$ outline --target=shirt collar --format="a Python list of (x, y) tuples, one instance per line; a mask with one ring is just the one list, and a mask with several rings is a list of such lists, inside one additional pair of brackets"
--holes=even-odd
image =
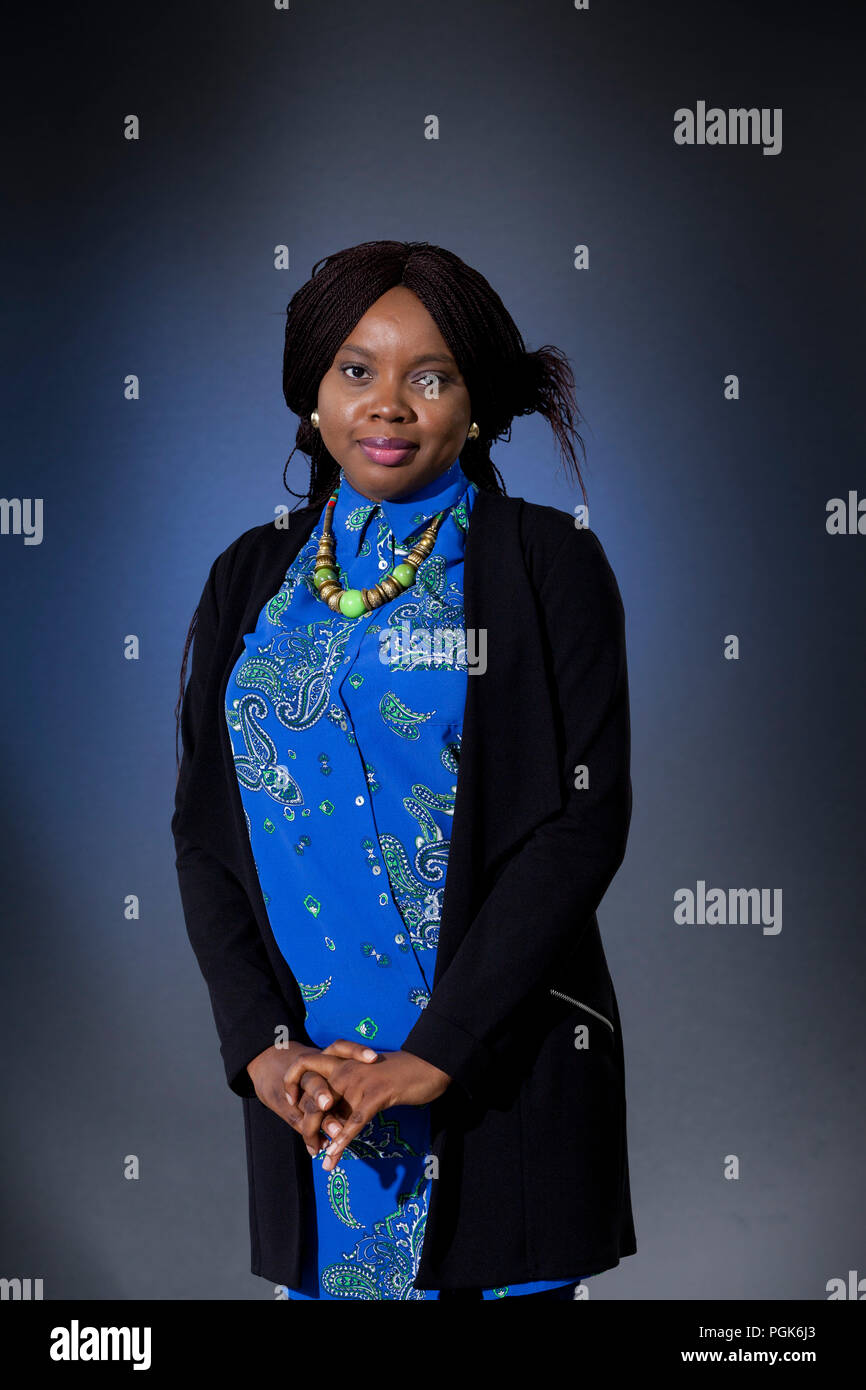
[(369, 499), (354, 488), (341, 467), (339, 477), (339, 493), (332, 524), (341, 534), (344, 530), (358, 536), (359, 545), (370, 518), (377, 509), (381, 510), (393, 534), (396, 544), (404, 545), (415, 532), (427, 525), (438, 512), (449, 510), (459, 502), (469, 486), (469, 481), (463, 471), (458, 457), (445, 472), (409, 494), (379, 502)]

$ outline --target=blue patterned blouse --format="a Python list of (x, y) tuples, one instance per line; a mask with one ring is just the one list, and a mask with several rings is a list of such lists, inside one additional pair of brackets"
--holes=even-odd
[[(319, 596), (311, 578), (322, 526), (318, 526), (290, 566), (279, 592), (265, 605), (228, 682), (225, 711), (252, 851), (274, 935), (303, 993), (309, 1037), (322, 1048), (339, 1036), (367, 1042), (379, 1050), (398, 1050), (430, 996), (435, 962), (457, 780), (468, 661), (477, 659), (466, 643), (463, 608), (463, 554), (476, 488), (466, 477), (457, 459), (444, 474), (406, 496), (376, 504), (354, 489), (342, 470), (332, 521), (339, 575), (345, 587), (371, 587), (402, 559), (437, 512), (448, 509), (433, 549), (406, 594), (356, 619), (333, 613)], [(292, 1298), (342, 1300), (438, 1299), (439, 1292), (414, 1289), (428, 1209), (429, 1106), (396, 1106), (379, 1113), (348, 1147), (333, 1172), (323, 1170), (324, 1147), (313, 1163), (318, 1250), (310, 1252), (301, 1288), (289, 1291)], [(483, 1290), (485, 1300), (561, 1287), (562, 1279)]]

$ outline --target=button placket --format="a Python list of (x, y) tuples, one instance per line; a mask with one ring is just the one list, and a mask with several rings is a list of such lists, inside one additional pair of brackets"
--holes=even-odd
[[(364, 750), (356, 733), (355, 746), (365, 793), (357, 792), (352, 799), (358, 814), (368, 816), (369, 832), (383, 861), (384, 873), (378, 900), (395, 922), (396, 929), (389, 933), (398, 949), (392, 953), (392, 961), (397, 965), (402, 977), (411, 988), (430, 993), (430, 985), (420, 960), (418, 946), (412, 941), (410, 931), (394, 898), (391, 881), (384, 858), (373, 802), (373, 797), (367, 782)], [(350, 678), (358, 663), (364, 640), (376, 641), (378, 634), (369, 632), (370, 626), (377, 626), (381, 610), (377, 609), (364, 617), (358, 619), (347, 647), (343, 673), (339, 685), (339, 696), (354, 733), (355, 723), (352, 717), (350, 693), (355, 694)], [(409, 966), (408, 953), (402, 946), (410, 947), (414, 968)], [(353, 576), (354, 587), (361, 587), (363, 583), (355, 581)]]

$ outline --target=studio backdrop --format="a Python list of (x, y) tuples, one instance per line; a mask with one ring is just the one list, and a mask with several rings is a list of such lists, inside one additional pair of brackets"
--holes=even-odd
[[(494, 285), (531, 348), (557, 343), (574, 365), (591, 525), (623, 593), (628, 647), (634, 805), (627, 856), (598, 913), (622, 1017), (636, 1253), (591, 1282), (592, 1299), (822, 1299), (863, 1262), (862, 819), (866, 484), (863, 419), (863, 133), (858, 8), (831, 4), (502, 2), (185, 3), (18, 12), (9, 41), (4, 448), (0, 546), (4, 624), (4, 1279), (41, 1279), (44, 1298), (273, 1299), (273, 1287), (250, 1273), (242, 1103), (227, 1090), (207, 994), (184, 930), (170, 829), (175, 773), (174, 714), (184, 639), (211, 563), (240, 533), (297, 504), (281, 478), (298, 427), (280, 393), (285, 305), (322, 256), (369, 239), (425, 240), (454, 251)], [(575, 514), (580, 501), (543, 419), (527, 416), (493, 452), (509, 494)], [(307, 490), (307, 460), (295, 453), (286, 476), (297, 494)]]

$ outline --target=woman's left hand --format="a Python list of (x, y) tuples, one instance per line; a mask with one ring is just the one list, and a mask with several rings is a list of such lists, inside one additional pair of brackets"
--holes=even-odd
[[(345, 1148), (377, 1113), (395, 1105), (421, 1105), (429, 1103), (443, 1094), (452, 1080), (448, 1074), (413, 1054), (401, 1050), (393, 1052), (380, 1052), (376, 1062), (358, 1062), (347, 1058), (329, 1075), (329, 1086), (340, 1098), (335, 1106), (327, 1112), (327, 1120), (340, 1124), (340, 1129), (327, 1146), (323, 1167), (331, 1171), (339, 1161)], [(300, 1078), (293, 1077), (290, 1070), (286, 1075), (287, 1084)]]

